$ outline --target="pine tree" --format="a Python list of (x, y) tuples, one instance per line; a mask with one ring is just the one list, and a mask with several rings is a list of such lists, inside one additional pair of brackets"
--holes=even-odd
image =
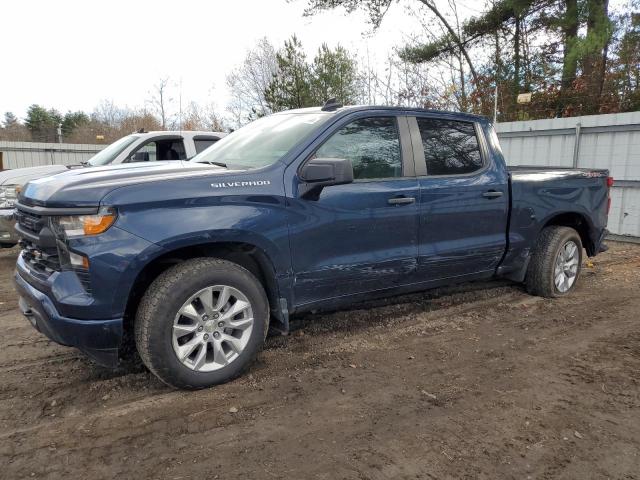
[(11, 112), (5, 112), (4, 117), (3, 125), (5, 129), (10, 129), (18, 125), (18, 120), (16, 116)]
[(311, 67), (312, 74), (311, 87), (311, 95), (316, 105), (321, 105), (330, 98), (336, 98), (341, 104), (353, 104), (357, 95), (357, 88), (356, 84), (357, 74), (357, 67), (355, 63), (344, 48), (339, 46), (333, 51), (324, 43), (320, 48), (315, 58)]
[(64, 116), (62, 123), (62, 133), (64, 137), (68, 137), (72, 135), (74, 131), (83, 126), (87, 125), (90, 120), (87, 114), (81, 111), (75, 112), (67, 112)]
[(302, 45), (295, 35), (286, 41), (283, 49), (277, 53), (277, 71), (265, 92), (265, 99), (269, 108), (275, 112), (290, 109), (314, 106), (314, 102), (311, 93), (311, 74)]
[(33, 141), (55, 142), (57, 135), (57, 129), (62, 121), (62, 116), (54, 109), (48, 109), (36, 104), (32, 104), (27, 111), (27, 116), (25, 120), (25, 126), (30, 130)]

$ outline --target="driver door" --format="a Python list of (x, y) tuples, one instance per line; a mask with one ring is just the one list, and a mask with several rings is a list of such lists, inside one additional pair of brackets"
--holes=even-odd
[(344, 158), (351, 161), (354, 172), (354, 183), (325, 187), (316, 200), (297, 197), (290, 199), (292, 223), (290, 229), (295, 302), (298, 306), (322, 300), (389, 288), (411, 282), (411, 277), (416, 270), (418, 239), (418, 225), (417, 202), (419, 198), (419, 188), (415, 173), (406, 117), (387, 114), (383, 116), (371, 116), (349, 121), (339, 126), (320, 146), (310, 158)]

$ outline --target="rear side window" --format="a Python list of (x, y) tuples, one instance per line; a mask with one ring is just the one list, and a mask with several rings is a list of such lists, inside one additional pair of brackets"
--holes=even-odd
[(184, 143), (182, 139), (177, 140), (169, 140), (158, 142), (158, 160), (186, 160), (186, 153)]
[(218, 139), (209, 138), (207, 139), (194, 139), (194, 142), (196, 153), (200, 153), (212, 145), (216, 143)]
[(450, 120), (430, 118), (417, 118), (418, 127), (420, 131), (428, 175), (455, 175), (471, 173), (482, 168), (483, 162), (478, 141), (473, 123)]
[(342, 158), (350, 160), (353, 166), (355, 179), (375, 179), (397, 177), (402, 177), (402, 163), (399, 136), (395, 118), (391, 117), (372, 117), (352, 122), (341, 128), (328, 139), (317, 151), (315, 155), (316, 158)]

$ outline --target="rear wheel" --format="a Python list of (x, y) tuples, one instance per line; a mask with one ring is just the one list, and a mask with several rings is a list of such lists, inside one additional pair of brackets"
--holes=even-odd
[(571, 227), (551, 226), (543, 229), (534, 248), (528, 268), (526, 279), (527, 290), (530, 294), (546, 297), (558, 297), (566, 295), (575, 287), (581, 271), (583, 247), (578, 232)]
[(135, 335), (136, 345), (144, 364), (165, 383), (178, 388), (195, 389), (204, 388), (230, 380), (241, 374), (253, 360), (262, 346), (268, 324), (269, 307), (265, 292), (258, 280), (246, 269), (229, 261), (207, 258), (200, 258), (187, 261), (166, 271), (155, 280), (145, 294), (140, 304), (135, 321)]

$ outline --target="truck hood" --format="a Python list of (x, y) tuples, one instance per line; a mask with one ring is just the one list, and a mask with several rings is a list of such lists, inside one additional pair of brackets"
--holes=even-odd
[(170, 181), (182, 178), (221, 174), (236, 172), (219, 167), (201, 163), (179, 161), (151, 162), (69, 170), (59, 174), (42, 178), (29, 182), (22, 191), (19, 202), (29, 205), (52, 207), (81, 207), (98, 206), (102, 198), (112, 191), (121, 187), (150, 182)]
[(63, 165), (46, 165), (40, 166), (14, 169), (0, 172), (0, 185), (23, 185), (28, 181), (62, 172), (67, 171), (67, 167)]

